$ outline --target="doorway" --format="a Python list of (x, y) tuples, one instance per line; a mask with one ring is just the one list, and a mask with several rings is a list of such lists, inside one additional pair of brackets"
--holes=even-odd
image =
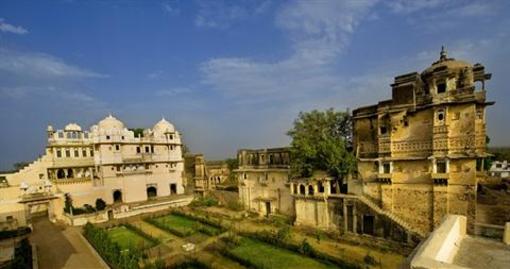
[(113, 202), (116, 203), (122, 203), (122, 194), (121, 190), (115, 190), (113, 193)]
[(271, 213), (271, 202), (267, 201), (266, 203), (265, 201), (266, 212), (266, 216), (269, 216)]
[(363, 233), (365, 234), (372, 235), (376, 234), (374, 232), (374, 223), (375, 217), (370, 215), (364, 215), (363, 218)]

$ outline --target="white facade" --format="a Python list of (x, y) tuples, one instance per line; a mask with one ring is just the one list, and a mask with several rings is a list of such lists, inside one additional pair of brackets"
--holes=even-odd
[(16, 220), (23, 223), (22, 217), (39, 210), (48, 210), (49, 218), (58, 218), (62, 214), (64, 194), (69, 194), (75, 207), (81, 207), (86, 204), (94, 206), (97, 199), (102, 199), (108, 204), (137, 202), (184, 193), (182, 176), (184, 168), (181, 139), (180, 135), (173, 125), (164, 119), (155, 124), (153, 128), (143, 130), (143, 135), (135, 136), (134, 132), (126, 128), (122, 122), (110, 115), (91, 127), (89, 131), (82, 131), (81, 127), (75, 123), (70, 123), (62, 130), (54, 130), (52, 126), (48, 126), (48, 143), (44, 155), (26, 167), (15, 173), (4, 175), (7, 181), (0, 186), (0, 222)]
[(509, 178), (510, 176), (510, 164), (506, 160), (504, 161), (494, 161), (489, 171), (490, 175), (502, 178)]

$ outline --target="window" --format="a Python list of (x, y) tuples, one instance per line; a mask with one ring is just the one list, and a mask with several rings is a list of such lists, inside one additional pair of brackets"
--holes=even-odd
[(442, 108), (441, 110), (438, 110), (437, 113), (437, 120), (439, 121), (443, 121), (445, 118), (445, 112)]
[(82, 150), (82, 155), (83, 157), (87, 157), (87, 151), (86, 150)]
[(381, 126), (380, 129), (380, 134), (386, 134), (387, 132), (387, 127), (385, 126)]
[(89, 134), (88, 133), (84, 133), (84, 138), (88, 139), (89, 138)]
[(69, 149), (66, 149), (65, 153), (66, 151), (66, 157), (71, 157), (71, 154)]
[(110, 136), (108, 134), (106, 137), (107, 140), (110, 140)]
[(76, 132), (72, 132), (71, 135), (72, 139), (77, 139), (77, 133)]
[(136, 147), (136, 152), (137, 154), (141, 153), (141, 150), (139, 146)]
[(437, 92), (438, 94), (445, 93), (446, 91), (446, 84), (445, 82), (441, 82), (437, 84)]
[(169, 136), (171, 141), (173, 139), (173, 135), (172, 135)]
[(483, 110), (482, 108), (478, 108), (476, 109), (476, 113), (477, 119), (478, 119), (482, 120), (483, 118)]
[(121, 166), (117, 166), (116, 168), (117, 172), (120, 172), (121, 170)]
[(121, 138), (123, 141), (125, 137), (123, 136), (121, 136)]
[(60, 138), (64, 138), (64, 133), (62, 132), (58, 132), (58, 137)]
[(56, 152), (56, 154), (57, 158), (61, 158), (62, 157), (62, 153), (60, 149), (59, 148)]
[(145, 153), (149, 153), (149, 148), (147, 145), (145, 148)]
[(66, 135), (67, 139), (71, 139), (72, 138), (72, 134), (70, 132), (66, 132)]
[(436, 173), (447, 173), (447, 164), (445, 160), (438, 160), (436, 163)]
[(78, 149), (75, 149), (74, 152), (74, 157), (79, 157), (79, 153)]
[(90, 152), (90, 156), (93, 157), (94, 156), (94, 152), (91, 148)]
[(120, 150), (120, 146), (119, 145), (115, 145), (115, 148), (118, 152)]
[(391, 168), (390, 163), (384, 163), (383, 166), (383, 173), (390, 173)]
[(155, 146), (151, 145), (151, 153), (154, 153), (154, 147)]

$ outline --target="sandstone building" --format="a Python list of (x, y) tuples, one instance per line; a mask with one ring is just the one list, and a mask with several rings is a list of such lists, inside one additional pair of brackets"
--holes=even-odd
[(143, 135), (135, 136), (134, 132), (128, 129), (121, 121), (110, 115), (86, 131), (75, 123), (67, 124), (63, 130), (54, 130), (52, 126), (47, 128), (48, 142), (44, 155), (26, 167), (15, 173), (5, 175), (6, 180), (0, 187), (0, 221), (15, 221), (20, 225), (25, 225), (32, 215), (41, 212), (46, 214), (53, 220), (62, 218), (65, 194), (70, 196), (75, 207), (80, 207), (85, 204), (94, 205), (97, 199), (102, 199), (108, 204), (121, 204), (153, 200), (184, 193), (182, 176), (184, 167), (181, 149), (181, 136), (172, 124), (164, 119), (155, 124), (153, 128), (143, 130)]
[(483, 65), (479, 64), (474, 65), (447, 57), (446, 51), (442, 50), (439, 59), (421, 73), (414, 72), (395, 77), (392, 87), (392, 99), (379, 102), (375, 105), (359, 108), (353, 111), (354, 129), (354, 143), (358, 164), (359, 178), (362, 182), (363, 194), (383, 210), (399, 217), (413, 230), (422, 234), (426, 234), (438, 226), (446, 214), (455, 214), (467, 216), (468, 231), (473, 233), (476, 216), (476, 206), (477, 184), (483, 184), (487, 176), (484, 165), (484, 158), (488, 157), (486, 150), (486, 107), (494, 103), (486, 101), (485, 81), (491, 79), (491, 74), (486, 73)]
[(239, 164), (239, 168), (234, 171), (238, 177), (239, 191), (240, 201), (246, 210), (257, 212), (261, 215), (270, 215), (276, 213), (290, 216), (294, 216), (294, 206), (289, 187), (290, 165), (290, 153), (288, 148), (271, 148), (267, 149), (252, 150), (246, 149), (239, 150), (237, 156)]

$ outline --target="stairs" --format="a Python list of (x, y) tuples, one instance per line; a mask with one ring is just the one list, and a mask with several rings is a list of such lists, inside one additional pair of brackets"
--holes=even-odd
[(35, 166), (42, 160), (42, 156), (36, 159), (36, 160), (32, 162), (28, 165), (21, 169), (17, 172), (15, 173), (24, 173), (34, 168), (34, 166)]
[(403, 220), (401, 218), (394, 214), (383, 209), (363, 195), (357, 195), (358, 200), (362, 202), (376, 212), (387, 217), (391, 220), (399, 225), (406, 230), (416, 234), (420, 237), (425, 238), (426, 236), (425, 234), (420, 231), (418, 231), (413, 228)]

